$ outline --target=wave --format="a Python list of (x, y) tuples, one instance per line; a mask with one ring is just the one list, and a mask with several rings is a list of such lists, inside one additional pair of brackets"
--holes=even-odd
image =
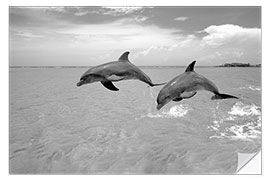
[(245, 89), (255, 91), (261, 91), (261, 87), (260, 86), (248, 85), (247, 86), (241, 87), (239, 88), (241, 89)]
[(257, 106), (254, 104), (244, 104), (241, 102), (237, 102), (226, 115), (218, 115), (219, 119), (220, 120), (215, 120), (212, 125), (208, 126), (208, 128), (212, 129), (215, 133), (216, 134), (210, 137), (211, 138), (227, 138), (234, 139), (249, 140), (256, 139), (261, 137), (261, 108)]
[(235, 125), (230, 127), (225, 130), (227, 130), (227, 134), (232, 134), (229, 136), (233, 139), (239, 139), (246, 140), (255, 139), (261, 136), (261, 130), (256, 126), (252, 123), (248, 123), (244, 125)]
[(154, 118), (176, 118), (185, 116), (191, 109), (191, 108), (185, 105), (179, 104), (181, 105), (178, 105), (174, 106), (167, 110), (163, 110), (162, 112), (152, 113), (153, 112), (148, 112), (147, 117)]
[(261, 108), (257, 106), (254, 104), (250, 105), (246, 105), (241, 102), (237, 102), (231, 109), (231, 111), (227, 113), (235, 116), (260, 116), (261, 114)]

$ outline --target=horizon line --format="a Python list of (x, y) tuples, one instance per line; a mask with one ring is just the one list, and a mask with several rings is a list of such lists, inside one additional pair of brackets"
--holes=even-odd
[[(63, 65), (58, 66), (48, 65), (40, 66), (34, 65), (36, 66), (22, 65), (18, 66), (16, 65), (12, 65), (14, 66), (9, 66), (9, 68), (83, 68), (96, 67), (94, 66), (74, 66), (76, 65), (64, 66), (66, 65), (62, 66)], [(172, 66), (174, 65), (170, 66), (166, 66), (162, 65), (162, 66), (157, 65), (151, 66), (137, 66), (140, 67), (153, 67), (157, 68), (162, 67), (166, 67), (170, 68), (177, 67), (188, 67), (185, 65), (180, 65)], [(201, 68), (208, 67), (223, 67), (225, 66), (215, 65), (206, 65), (202, 66), (204, 65), (199, 66), (201, 65), (195, 67), (203, 67)], [(262, 65), (260, 64), (256, 64), (248, 66), (249, 67), (259, 67), (256, 65)]]

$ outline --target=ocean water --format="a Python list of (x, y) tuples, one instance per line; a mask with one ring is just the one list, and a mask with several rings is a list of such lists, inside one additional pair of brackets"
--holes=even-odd
[[(210, 92), (200, 91), (192, 98), (177, 102), (171, 102), (158, 111), (156, 109), (156, 98), (159, 91), (162, 87), (150, 87), (142, 82), (135, 80), (120, 81), (114, 84), (121, 90), (117, 92), (107, 90), (99, 82), (79, 87), (75, 86), (81, 75), (88, 69), (82, 68), (10, 68), (9, 131), (9, 165), (11, 174), (232, 174), (236, 172), (237, 168), (238, 153), (253, 153), (261, 150), (261, 68), (201, 68), (197, 67), (195, 71), (205, 76), (217, 85), (221, 93), (232, 94), (240, 98), (212, 101)], [(155, 83), (166, 82), (183, 72), (185, 68), (143, 68), (144, 72), (148, 74)]]

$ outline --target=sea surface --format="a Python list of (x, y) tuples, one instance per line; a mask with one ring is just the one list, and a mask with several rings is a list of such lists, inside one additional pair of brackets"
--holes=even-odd
[[(194, 97), (178, 102), (170, 102), (159, 111), (156, 110), (156, 98), (162, 86), (150, 87), (146, 84), (137, 80), (127, 80), (114, 83), (121, 91), (115, 92), (105, 89), (100, 82), (77, 87), (76, 83), (87, 68), (10, 68), (9, 97), (9, 165), (11, 174), (234, 174), (237, 170), (238, 153), (254, 153), (260, 151), (261, 147), (261, 68), (205, 68), (195, 67), (195, 71), (213, 81), (222, 93), (238, 96), (240, 99), (211, 100), (212, 93), (205, 91), (199, 91)], [(141, 69), (156, 83), (167, 82), (176, 76), (184, 72), (185, 68), (145, 68)]]

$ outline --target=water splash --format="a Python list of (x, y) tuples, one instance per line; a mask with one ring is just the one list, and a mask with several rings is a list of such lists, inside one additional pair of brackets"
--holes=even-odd
[(227, 113), (235, 116), (260, 116), (261, 114), (260, 107), (256, 106), (255, 104), (247, 105), (246, 105), (241, 102), (237, 102), (232, 108), (230, 112)]
[[(261, 108), (257, 106), (254, 104), (245, 104), (241, 102), (236, 102), (233, 106), (228, 113), (224, 115), (219, 112), (218, 111), (214, 112), (216, 119), (213, 123), (212, 125), (208, 126), (208, 128), (214, 131), (216, 135), (214, 135), (209, 138), (228, 138), (232, 139), (249, 140), (256, 139), (261, 137)], [(219, 120), (217, 119), (219, 116)]]
[(255, 139), (259, 137), (260, 137), (261, 133), (260, 129), (253, 123), (246, 123), (248, 124), (240, 125), (235, 125), (228, 128), (226, 128), (226, 133), (229, 134), (230, 134), (231, 139), (235, 139), (246, 140)]
[(191, 109), (191, 108), (186, 105), (183, 105), (182, 104), (174, 106), (167, 110), (164, 110), (160, 112), (155, 113), (149, 112), (148, 111), (147, 117), (154, 118), (176, 118), (185, 116)]

